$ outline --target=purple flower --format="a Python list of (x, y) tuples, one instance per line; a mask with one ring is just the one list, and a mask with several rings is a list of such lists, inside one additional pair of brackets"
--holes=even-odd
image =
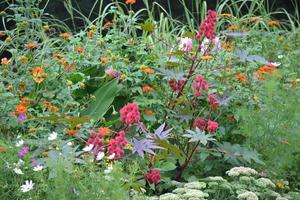
[(187, 37), (183, 38), (178, 38), (179, 45), (179, 49), (183, 51), (191, 51), (192, 49), (192, 39)]
[(18, 119), (18, 120), (20, 123), (24, 122), (27, 118), (27, 117), (26, 113), (20, 113)]
[(32, 158), (32, 166), (35, 167), (39, 164), (37, 160), (34, 158)]
[(23, 147), (18, 153), (18, 157), (22, 157), (29, 152), (29, 147), (27, 146)]
[(115, 78), (120, 76), (121, 74), (119, 72), (115, 71), (111, 68), (108, 69), (104, 72), (111, 78)]

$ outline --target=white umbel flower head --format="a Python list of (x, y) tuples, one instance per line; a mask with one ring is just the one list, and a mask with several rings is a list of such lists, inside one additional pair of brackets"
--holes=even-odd
[(24, 174), (21, 169), (17, 168), (14, 168), (14, 172), (17, 174), (21, 175)]
[(97, 161), (102, 160), (105, 155), (104, 152), (99, 152), (97, 155), (96, 159)]
[(21, 188), (20, 188), (23, 193), (25, 193), (33, 189), (34, 183), (33, 184), (32, 180), (27, 180), (26, 179), (25, 184), (22, 185)]
[(24, 144), (24, 140), (20, 139), (22, 140), (20, 140), (16, 143), (16, 147), (20, 147)]
[(247, 167), (233, 167), (233, 168), (227, 171), (226, 172), (227, 175), (230, 176), (241, 176), (239, 175), (249, 176), (258, 174), (259, 173), (255, 170), (251, 168)]
[(44, 168), (42, 165), (38, 165), (34, 167), (33, 170), (33, 171), (37, 171), (35, 172), (40, 171)]
[(58, 139), (57, 138), (57, 133), (56, 132), (52, 132), (48, 137), (48, 140), (51, 141)]
[(92, 150), (94, 146), (93, 144), (89, 144), (89, 145), (83, 148), (83, 151), (88, 152)]
[(251, 200), (259, 200), (259, 199), (255, 193), (250, 191), (247, 191), (238, 195), (238, 199)]

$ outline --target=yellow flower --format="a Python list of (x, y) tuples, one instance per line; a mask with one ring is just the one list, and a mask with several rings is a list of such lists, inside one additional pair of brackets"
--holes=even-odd
[(48, 157), (48, 152), (46, 151), (42, 153), (43, 158), (44, 157)]
[(127, 78), (126, 74), (123, 74), (119, 77), (123, 80)]
[(142, 64), (140, 67), (141, 70), (144, 70), (148, 68), (146, 65)]
[(67, 86), (69, 86), (73, 85), (73, 82), (69, 80), (67, 80)]
[(129, 59), (128, 58), (124, 58), (123, 60), (125, 63), (129, 63)]
[(259, 98), (255, 95), (254, 94), (253, 99), (258, 103), (259, 102)]
[(82, 82), (80, 82), (79, 85), (80, 88), (83, 89), (85, 88), (85, 84)]
[(276, 187), (280, 189), (284, 189), (285, 185), (284, 181), (282, 180), (277, 180), (275, 184), (276, 184)]
[(33, 67), (32, 73), (33, 79), (36, 83), (40, 84), (44, 79), (47, 75), (48, 74), (44, 73), (44, 71), (42, 67), (35, 67), (34, 69)]
[(112, 51), (111, 50), (107, 50), (106, 53), (106, 54), (111, 55), (112, 53)]
[(10, 43), (12, 41), (11, 37), (7, 37), (5, 40), (5, 42)]
[(13, 89), (13, 85), (10, 84), (7, 88), (7, 90), (11, 92)]
[(213, 57), (214, 56), (207, 55), (206, 56), (202, 56), (201, 59), (201, 60), (206, 61), (208, 61), (212, 59)]
[(229, 13), (223, 13), (218, 15), (221, 17), (233, 17), (233, 15)]

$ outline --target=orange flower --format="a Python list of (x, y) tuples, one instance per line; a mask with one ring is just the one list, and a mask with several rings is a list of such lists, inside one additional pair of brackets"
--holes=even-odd
[(251, 17), (253, 18), (249, 18), (249, 22), (254, 23), (262, 20), (261, 19), (260, 17)]
[(17, 107), (14, 109), (16, 109), (15, 113), (18, 114), (27, 112), (27, 108), (24, 106), (19, 104), (15, 106)]
[(264, 80), (265, 76), (264, 78), (264, 75), (271, 75), (277, 73), (277, 70), (275, 66), (271, 65), (265, 65), (261, 67), (257, 70), (257, 72), (256, 77), (261, 80)]
[(30, 43), (28, 44), (27, 45), (26, 43), (25, 48), (30, 49), (35, 49), (39, 46), (35, 43)]
[(78, 47), (78, 46), (74, 48), (75, 50), (76, 51), (80, 53), (83, 53), (85, 49), (82, 47)]
[(144, 86), (143, 89), (144, 92), (149, 92), (153, 91), (153, 88), (149, 86)]
[(243, 82), (244, 82), (248, 79), (246, 79), (246, 75), (242, 73), (238, 74), (234, 75), (236, 76), (233, 76)]
[(27, 58), (24, 54), (23, 56), (22, 54), (21, 59), (22, 64), (26, 64), (27, 60)]
[(64, 37), (62, 38), (67, 39), (73, 35), (70, 33), (62, 33), (61, 32), (60, 37)]
[(5, 57), (1, 59), (1, 64), (4, 65), (8, 65), (10, 62), (10, 60), (9, 60)]
[(59, 110), (60, 109), (56, 106), (52, 106), (53, 113), (54, 112), (58, 112)]
[(99, 134), (103, 135), (104, 136), (112, 133), (112, 131), (108, 128), (104, 127), (100, 127), (98, 130)]
[(109, 60), (105, 57), (102, 56), (98, 59), (100, 59), (100, 61), (106, 64), (110, 63), (109, 62)]
[(94, 34), (93, 31), (89, 30), (91, 31), (87, 31), (86, 33), (91, 39), (94, 38)]
[(129, 4), (131, 5), (136, 3), (136, 0), (126, 0), (127, 1), (124, 3)]
[(64, 65), (64, 69), (68, 71), (71, 71), (77, 68), (77, 65), (74, 63), (70, 65)]
[(280, 24), (280, 22), (278, 21), (269, 21), (267, 24), (270, 26), (279, 26)]
[(5, 32), (1, 31), (0, 32), (0, 37), (4, 37), (6, 35)]
[(64, 58), (64, 55), (62, 54), (53, 54), (52, 57), (55, 58), (60, 59)]
[(144, 110), (144, 114), (151, 116), (154, 116), (155, 114), (152, 110), (146, 109)]
[(29, 102), (27, 98), (26, 97), (22, 97), (21, 100), (20, 105), (25, 106), (27, 106)]
[(105, 23), (104, 26), (104, 27), (108, 28), (113, 26), (113, 23), (109, 21)]
[(47, 75), (48, 74), (44, 73), (44, 71), (42, 67), (35, 67), (34, 69), (33, 67), (32, 73), (33, 79), (36, 83), (40, 84), (44, 79)]
[(148, 74), (153, 74), (155, 71), (154, 70), (150, 68), (145, 68), (147, 69), (142, 70)]
[(78, 130), (73, 129), (72, 131), (72, 129), (68, 129), (67, 131), (66, 129), (66, 133), (69, 135), (74, 135), (78, 133)]
[(47, 110), (50, 110), (52, 105), (51, 104), (51, 103), (47, 101), (43, 101), (43, 104), (46, 106)]
[(212, 59), (213, 57), (214, 56), (207, 55), (206, 56), (202, 56), (201, 59), (201, 60), (206, 61), (208, 61)]
[(237, 26), (232, 25), (228, 27), (227, 30), (237, 30)]

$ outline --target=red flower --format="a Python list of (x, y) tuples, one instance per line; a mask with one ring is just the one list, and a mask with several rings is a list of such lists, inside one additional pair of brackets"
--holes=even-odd
[(195, 119), (193, 125), (194, 128), (198, 127), (200, 130), (204, 131), (206, 128), (206, 121), (203, 119), (199, 117), (198, 117), (196, 118)]
[(193, 87), (195, 90), (194, 95), (196, 96), (200, 96), (202, 95), (202, 91), (201, 93), (200, 89), (203, 90), (207, 90), (207, 85), (208, 81), (204, 79), (202, 75), (198, 75), (195, 80), (193, 86)]
[(129, 103), (123, 107), (120, 111), (121, 117), (120, 121), (123, 122), (124, 122), (128, 125), (138, 122), (140, 119), (139, 107), (138, 106), (136, 103)]
[(210, 94), (209, 96), (208, 94), (208, 99), (210, 103), (210, 108), (214, 110), (218, 108), (218, 106), (217, 95), (215, 94)]
[(155, 184), (159, 182), (161, 178), (160, 175), (160, 171), (158, 170), (152, 170), (148, 171), (144, 177), (150, 184)]
[(118, 136), (113, 139), (112, 138), (109, 142), (108, 152), (111, 156), (111, 154), (115, 154), (115, 157), (113, 158), (117, 159), (121, 158), (124, 153), (124, 150), (121, 148), (128, 144), (128, 141), (126, 137), (125, 136), (125, 131), (120, 131)]
[(212, 10), (208, 10), (208, 13), (206, 18), (201, 24), (199, 28), (199, 32), (197, 33), (196, 38), (200, 39), (202, 35), (203, 36), (204, 36), (210, 40), (213, 40), (216, 36), (215, 31), (215, 27), (217, 20), (217, 12)]
[(207, 124), (207, 131), (210, 132), (214, 132), (218, 129), (219, 125), (217, 122), (209, 120)]

